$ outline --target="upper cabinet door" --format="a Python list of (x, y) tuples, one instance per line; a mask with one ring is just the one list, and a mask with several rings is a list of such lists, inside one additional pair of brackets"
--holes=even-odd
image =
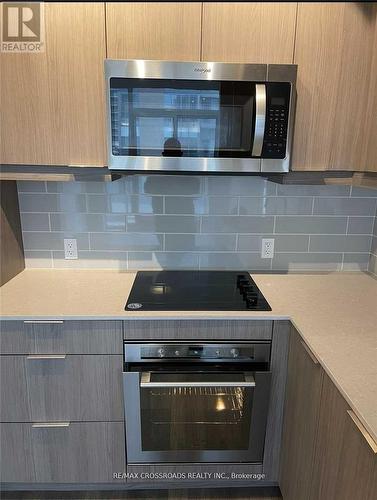
[(45, 51), (41, 53), (1, 53), (1, 60), (3, 75), (1, 90), (2, 113), (1, 123), (1, 161), (6, 164), (104, 165), (105, 161), (104, 100), (103, 61), (105, 57), (105, 38), (104, 3), (65, 3), (45, 2)]
[(376, 123), (377, 105), (377, 5), (358, 2), (330, 3), (320, 2), (318, 3), (300, 3), (298, 9), (295, 61), (298, 66), (297, 108), (292, 168), (296, 170), (377, 170), (377, 127)]
[(201, 24), (201, 3), (177, 2), (111, 2), (106, 4), (107, 36), (107, 57), (118, 59), (150, 59), (182, 61), (187, 60), (200, 60)]
[(293, 63), (293, 58), (297, 3), (249, 2), (203, 2), (202, 59), (208, 61), (252, 63)]

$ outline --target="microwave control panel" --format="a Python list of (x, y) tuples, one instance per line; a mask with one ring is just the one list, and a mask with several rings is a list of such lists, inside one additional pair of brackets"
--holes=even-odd
[(281, 159), (285, 158), (288, 132), (289, 106), (291, 90), (291, 84), (286, 82), (269, 82), (266, 86), (266, 115), (265, 130), (262, 153), (262, 158)]

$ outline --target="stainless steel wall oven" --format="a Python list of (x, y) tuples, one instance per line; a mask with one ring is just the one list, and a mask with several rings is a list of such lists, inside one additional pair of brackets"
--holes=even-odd
[(284, 172), (289, 170), (290, 155), (295, 105), (295, 87), (297, 67), (293, 65), (263, 64), (242, 64), (207, 62), (179, 62), (136, 60), (105, 60), (105, 70), (108, 116), (108, 165), (110, 169), (137, 172), (255, 173), (260, 172)]
[(269, 401), (271, 373), (270, 368), (271, 343), (267, 341), (220, 343), (206, 341), (197, 343), (187, 342), (166, 342), (158, 344), (124, 342), (124, 392), (127, 462), (131, 464), (145, 463), (222, 462), (239, 462), (262, 463)]

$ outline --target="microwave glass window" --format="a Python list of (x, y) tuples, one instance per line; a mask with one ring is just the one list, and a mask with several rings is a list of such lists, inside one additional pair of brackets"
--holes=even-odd
[(139, 116), (135, 119), (136, 127), (136, 137), (135, 135), (136, 146), (143, 154), (147, 154), (149, 149), (155, 149), (159, 148), (161, 143), (165, 143), (168, 138), (172, 136), (173, 132), (173, 120), (168, 117)]
[(232, 380), (236, 382), (244, 378), (239, 374), (211, 374), (210, 379), (219, 383), (214, 386), (207, 386), (164, 387), (164, 382), (181, 380), (187, 382), (203, 381), (208, 375), (193, 373), (189, 374), (165, 373), (151, 373), (151, 382), (161, 382), (161, 387), (141, 388), (141, 407), (140, 411), (142, 447), (142, 451), (213, 450), (245, 450), (249, 448), (252, 409), (253, 403), (253, 387), (222, 386), (220, 382)]
[(110, 83), (112, 142), (112, 155), (149, 156), (167, 156), (250, 157), (252, 148), (254, 115), (255, 86), (252, 82), (196, 81), (110, 78)]

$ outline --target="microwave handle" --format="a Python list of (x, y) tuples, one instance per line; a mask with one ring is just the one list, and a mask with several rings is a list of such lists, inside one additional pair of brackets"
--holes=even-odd
[(140, 387), (143, 388), (162, 388), (185, 387), (255, 387), (255, 381), (253, 375), (250, 373), (244, 372), (244, 381), (240, 382), (228, 381), (230, 382), (207, 382), (203, 381), (197, 382), (172, 381), (166, 382), (150, 382), (151, 372), (143, 372), (141, 376)]
[(266, 85), (257, 83), (255, 86), (255, 121), (254, 136), (252, 152), (252, 156), (261, 156), (265, 131), (266, 115)]

